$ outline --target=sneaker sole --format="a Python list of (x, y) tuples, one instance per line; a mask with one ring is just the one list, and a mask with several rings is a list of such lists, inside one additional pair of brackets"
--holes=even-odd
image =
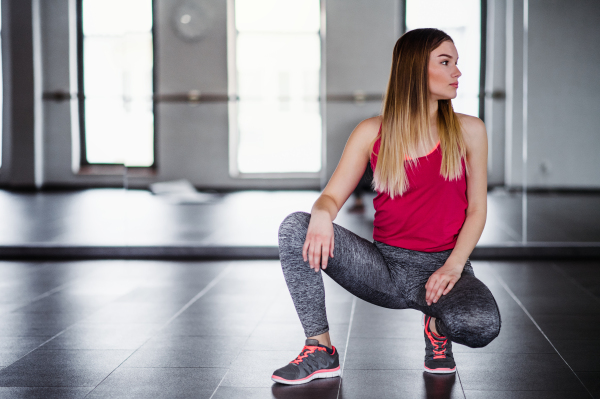
[(453, 369), (447, 368), (445, 368), (431, 369), (425, 366), (424, 367), (424, 371), (435, 374), (447, 374), (454, 373), (456, 372), (456, 368), (451, 368)]
[(337, 377), (341, 375), (341, 371), (339, 366), (334, 369), (329, 369), (316, 371), (308, 376), (302, 379), (294, 380), (287, 380), (281, 377), (280, 377), (274, 375), (270, 378), (275, 382), (290, 385), (297, 385), (307, 383), (315, 379), (322, 378), (328, 378)]

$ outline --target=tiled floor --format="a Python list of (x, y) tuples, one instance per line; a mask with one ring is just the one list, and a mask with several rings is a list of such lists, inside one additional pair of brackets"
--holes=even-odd
[(473, 262), (475, 273), (492, 291), (501, 309), (502, 325), (500, 336), (485, 348), (473, 349), (454, 344), (457, 375), (430, 375), (422, 371), (424, 346), (419, 313), (413, 310), (387, 310), (356, 299), (326, 277), (327, 304), (333, 342), (340, 351), (344, 377), (317, 381), (296, 387), (278, 385), (269, 380), (272, 371), (293, 359), (302, 347), (304, 338), (277, 261), (196, 262), (116, 261), (0, 262), (0, 397), (5, 398), (322, 398), (343, 399), (362, 398), (600, 398), (600, 262)]
[[(286, 215), (296, 211), (309, 211), (320, 193), (313, 191), (244, 191), (215, 196), (215, 202), (203, 204), (179, 204), (144, 190), (102, 189), (91, 189), (78, 191), (46, 191), (29, 193), (0, 190), (0, 247), (15, 245), (62, 246), (254, 246), (277, 247), (277, 233), (279, 225)], [(567, 242), (600, 242), (600, 193), (576, 194), (528, 193), (528, 242), (552, 241)], [(522, 194), (496, 190), (488, 193), (488, 217), (479, 245), (522, 243)], [(372, 205), (373, 193), (364, 196), (367, 209), (363, 216), (346, 212), (354, 200), (349, 200), (339, 214), (335, 222), (366, 238), (371, 239), (374, 213)]]

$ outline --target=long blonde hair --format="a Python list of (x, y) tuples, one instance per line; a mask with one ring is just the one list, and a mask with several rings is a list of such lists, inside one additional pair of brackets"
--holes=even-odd
[[(407, 190), (409, 185), (405, 166), (415, 167), (418, 163), (417, 154), (419, 147), (423, 148), (428, 144), (427, 140), (430, 131), (428, 77), (429, 54), (443, 42), (452, 40), (445, 32), (435, 29), (415, 29), (404, 34), (395, 44), (390, 77), (383, 104), (380, 148), (374, 173), (373, 187), (379, 192), (386, 192), (392, 199), (397, 195), (402, 196)], [(459, 179), (463, 173), (462, 160), (466, 158), (466, 146), (462, 133), (461, 123), (454, 111), (450, 100), (438, 100), (438, 128), (442, 153), (441, 175), (448, 180)]]

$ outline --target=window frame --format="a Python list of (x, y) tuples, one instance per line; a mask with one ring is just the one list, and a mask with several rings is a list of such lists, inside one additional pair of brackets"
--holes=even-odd
[(156, 67), (157, 53), (156, 27), (157, 23), (156, 16), (156, 0), (151, 0), (152, 16), (152, 27), (151, 31), (152, 37), (152, 102), (153, 124), (153, 163), (148, 166), (125, 166), (124, 164), (108, 163), (90, 163), (87, 159), (85, 114), (84, 59), (83, 9), (83, 0), (76, 0), (76, 12), (77, 30), (76, 34), (77, 60), (77, 89), (80, 154), (79, 165), (82, 170), (86, 172), (97, 170), (104, 172), (115, 172), (120, 175), (123, 170), (131, 169), (142, 171), (156, 172), (158, 168), (157, 157), (158, 130), (157, 105), (157, 71)]

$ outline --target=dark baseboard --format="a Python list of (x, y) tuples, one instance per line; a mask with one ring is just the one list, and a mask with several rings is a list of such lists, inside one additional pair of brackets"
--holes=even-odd
[[(278, 247), (272, 246), (123, 246), (72, 246), (50, 245), (15, 245), (11, 246), (0, 246), (0, 259), (28, 260), (103, 259), (153, 259), (176, 260), (275, 260), (279, 258)], [(475, 260), (544, 260), (567, 259), (600, 259), (600, 243), (512, 243), (510, 244), (477, 246), (471, 255), (470, 259)]]

